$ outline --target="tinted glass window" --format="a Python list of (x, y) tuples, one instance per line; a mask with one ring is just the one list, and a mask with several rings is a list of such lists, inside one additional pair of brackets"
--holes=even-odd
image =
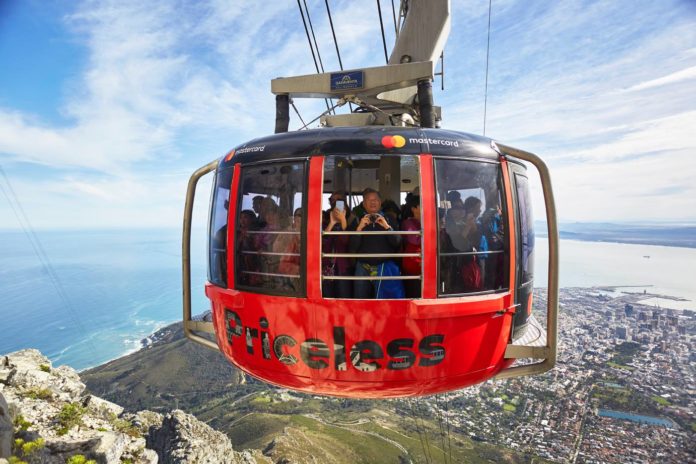
[(211, 214), (209, 228), (209, 256), (208, 279), (213, 284), (227, 288), (227, 236), (228, 216), (231, 182), (233, 170), (231, 168), (217, 173), (213, 188), (212, 197)]
[(518, 203), (518, 208), (519, 228), (521, 248), (521, 283), (523, 284), (533, 279), (534, 267), (534, 246), (535, 238), (533, 226), (533, 214), (528, 182), (527, 177), (515, 174)]
[(304, 293), (302, 271), (304, 260), (304, 235), (303, 204), (305, 185), (305, 162), (280, 163), (242, 166), (235, 240), (236, 246), (236, 287), (254, 290), (263, 293), (299, 296)]
[(326, 298), (391, 299), (421, 297), (421, 234), (419, 185), (420, 179), (418, 158), (414, 156), (351, 155), (347, 156), (326, 156), (324, 164), (324, 174), (322, 238), (322, 295)]
[(499, 164), (460, 160), (450, 160), (438, 159), (436, 163), (436, 180), (439, 226), (438, 250), (439, 254), (439, 274), (438, 291), (440, 295), (462, 294), (501, 289), (507, 287), (507, 279), (505, 273), (506, 251), (505, 229), (502, 200), (503, 195)]

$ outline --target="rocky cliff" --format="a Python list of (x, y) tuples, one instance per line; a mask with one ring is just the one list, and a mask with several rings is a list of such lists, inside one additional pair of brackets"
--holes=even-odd
[(252, 464), (265, 458), (246, 452), (235, 452), (228, 437), (190, 415), (178, 410), (163, 414), (145, 410), (127, 414), (122, 407), (88, 393), (75, 370), (66, 366), (53, 368), (49, 360), (36, 350), (24, 350), (0, 357), (0, 464), (13, 463), (79, 464), (114, 463), (239, 463)]

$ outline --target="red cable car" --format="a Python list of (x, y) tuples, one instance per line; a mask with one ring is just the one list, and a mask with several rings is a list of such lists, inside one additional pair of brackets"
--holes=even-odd
[[(466, 387), (494, 377), (503, 378), (544, 372), (555, 365), (558, 280), (558, 240), (550, 179), (544, 163), (534, 155), (477, 136), (441, 129), (369, 126), (317, 129), (259, 138), (239, 146), (220, 159), (196, 171), (189, 182), (185, 213), (183, 249), (184, 329), (190, 339), (221, 352), (239, 369), (268, 383), (310, 393), (367, 398), (383, 398), (433, 394)], [(204, 174), (215, 171), (209, 233), (209, 272), (206, 293), (212, 303), (212, 321), (193, 321), (191, 315), (189, 259), (191, 216), (196, 183)], [(549, 244), (549, 276), (545, 330), (532, 317), (534, 235), (526, 167), (522, 161), (531, 162), (540, 172), (546, 204)], [(398, 218), (401, 204), (410, 204), (410, 227), (401, 227)], [(362, 217), (371, 216), (375, 210), (379, 225), (360, 226)], [(518, 357), (543, 361), (519, 366), (511, 366)], [(337, 197), (343, 217), (334, 215)], [(203, 333), (215, 333), (213, 341)]]
[[(240, 145), (220, 159), (194, 172), (189, 182), (184, 220), (183, 251), (184, 331), (191, 340), (220, 351), (239, 369), (266, 382), (304, 392), (338, 396), (381, 398), (434, 394), (475, 384), (496, 376), (500, 378), (542, 373), (555, 365), (558, 286), (558, 239), (551, 182), (545, 164), (535, 155), (464, 133), (435, 129), (441, 110), (433, 105), (431, 84), (450, 29), (450, 0), (401, 1), (398, 37), (386, 66), (273, 79), (270, 88), (276, 96), (276, 134)], [(190, 229), (195, 187), (201, 176), (215, 171), (209, 229), (209, 269), (206, 293), (212, 303), (212, 321), (192, 321), (190, 287)], [(534, 231), (525, 161), (532, 163), (540, 173), (546, 205), (549, 251), (546, 331), (532, 317)], [(327, 98), (327, 111), (320, 116), (323, 129), (287, 133), (292, 98)], [(329, 100), (358, 105), (349, 115), (330, 115)], [(511, 366), (518, 358), (542, 359), (534, 364)]]

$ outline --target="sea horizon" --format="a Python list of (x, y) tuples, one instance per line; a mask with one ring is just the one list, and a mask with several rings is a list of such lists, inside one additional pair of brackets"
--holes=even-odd
[[(6, 328), (0, 342), (0, 354), (24, 348), (40, 348), (56, 365), (67, 364), (79, 370), (91, 368), (135, 352), (143, 346), (143, 341), (163, 327), (181, 320), (181, 239), (179, 230), (168, 228), (144, 228), (140, 229), (97, 229), (74, 231), (37, 232), (51, 267), (47, 269), (22, 231), (0, 232), (0, 294), (4, 296), (0, 309)], [(665, 296), (650, 302), (661, 308), (696, 309), (696, 290), (686, 276), (696, 274), (696, 249), (655, 245), (643, 245), (561, 239), (561, 287), (595, 288), (608, 287), (624, 288)], [(209, 303), (203, 291), (206, 278), (206, 231), (202, 227), (192, 230), (192, 263), (193, 314), (209, 311)], [(547, 239), (537, 238), (535, 288), (546, 287)], [(687, 302), (676, 302), (671, 298), (684, 298)], [(12, 311), (29, 307), (31, 311)]]

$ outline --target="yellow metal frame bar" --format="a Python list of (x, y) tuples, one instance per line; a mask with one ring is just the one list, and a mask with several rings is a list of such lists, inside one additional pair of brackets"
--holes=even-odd
[(183, 324), (184, 332), (187, 338), (208, 348), (219, 351), (217, 344), (206, 338), (194, 333), (193, 331), (209, 333), (214, 333), (214, 328), (212, 322), (198, 321), (193, 321), (191, 313), (191, 281), (190, 258), (190, 248), (191, 226), (193, 206), (195, 198), (196, 187), (199, 180), (208, 173), (215, 171), (219, 161), (211, 162), (195, 171), (189, 179), (185, 203), (182, 240), (182, 282), (183, 316)]
[(547, 312), (546, 329), (546, 345), (542, 347), (508, 344), (505, 354), (505, 358), (530, 358), (543, 359), (542, 362), (519, 366), (514, 366), (503, 370), (496, 375), (495, 379), (503, 379), (537, 374), (545, 372), (555, 367), (557, 353), (558, 296), (559, 292), (559, 239), (555, 203), (549, 170), (541, 158), (534, 154), (507, 146), (499, 144), (496, 146), (506, 155), (529, 162), (536, 168), (540, 175), (546, 210), (549, 256), (548, 269)]

